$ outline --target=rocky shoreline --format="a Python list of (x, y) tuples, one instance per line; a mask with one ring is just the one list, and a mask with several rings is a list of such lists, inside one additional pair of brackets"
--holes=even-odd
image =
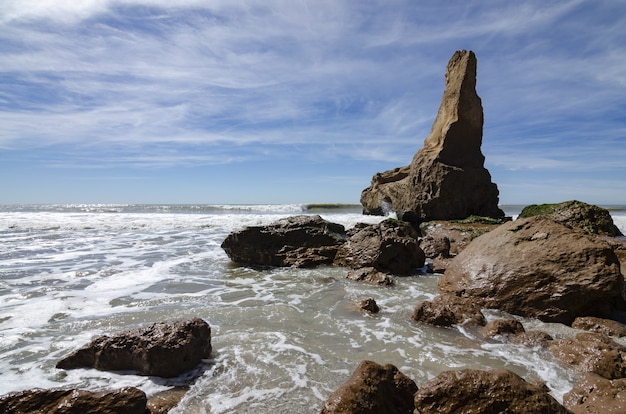
[[(544, 384), (530, 383), (510, 371), (465, 369), (444, 372), (419, 386), (393, 366), (363, 360), (346, 383), (329, 396), (322, 409), (323, 413), (364, 413), (489, 412), (623, 412), (626, 408), (626, 348), (613, 339), (626, 336), (626, 325), (610, 318), (626, 310), (622, 266), (615, 251), (624, 239), (593, 226), (607, 219), (587, 214), (565, 224), (543, 214), (497, 224), (476, 218), (471, 220), (423, 223), (417, 229), (408, 223), (390, 219), (374, 225), (359, 225), (348, 231), (317, 216), (297, 216), (258, 228), (248, 228), (232, 234), (224, 242), (226, 251), (245, 266), (310, 266), (330, 263), (346, 268), (346, 278), (379, 286), (388, 286), (398, 277), (417, 277), (430, 269), (429, 265), (439, 258), (448, 259), (448, 265), (439, 281), (439, 295), (432, 300), (416, 304), (412, 316), (413, 323), (424, 323), (446, 329), (457, 324), (477, 332), (477, 336), (545, 350), (579, 373), (580, 382), (565, 396), (562, 405), (553, 398)], [(58, 362), (57, 369), (91, 368), (165, 377), (173, 377), (198, 368), (211, 354), (211, 329), (201, 318), (157, 323), (140, 329), (97, 338)], [(185, 388), (148, 399), (139, 389), (126, 388), (107, 392), (92, 392), (80, 390), (29, 390), (0, 396), (0, 412), (25, 413), (43, 409), (53, 412), (160, 413), (175, 407), (184, 395)], [(562, 323), (582, 331), (573, 337), (553, 338), (545, 332), (526, 331), (515, 315)], [(583, 203), (567, 203), (551, 206), (560, 216), (575, 216), (572, 210), (591, 207)], [(499, 309), (511, 314), (511, 318), (486, 321), (483, 308)], [(364, 298), (358, 305), (365, 312), (375, 313), (380, 309), (372, 298)], [(256, 254), (247, 261), (239, 260), (254, 246)], [(515, 280), (513, 288), (501, 279), (503, 273)], [(491, 287), (488, 292), (470, 287), (476, 283)], [(488, 259), (482, 260), (480, 251), (489, 253)], [(572, 300), (560, 299), (572, 294)]]

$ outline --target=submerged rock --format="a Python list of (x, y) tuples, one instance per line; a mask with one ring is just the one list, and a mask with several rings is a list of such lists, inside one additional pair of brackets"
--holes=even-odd
[(498, 190), (484, 164), (484, 157), (481, 150), (483, 127), (483, 110), (481, 100), (476, 91), (476, 58), (473, 52), (464, 50), (455, 52), (448, 64), (445, 79), (445, 88), (437, 116), (423, 146), (415, 155), (410, 165), (375, 174), (370, 186), (362, 192), (361, 203), (365, 214), (383, 214), (390, 209), (396, 211), (401, 219), (406, 215), (417, 221), (460, 219), (473, 215), (503, 218), (504, 214), (498, 207)]
[(499, 319), (488, 322), (483, 329), (483, 333), (487, 336), (491, 337), (500, 336), (508, 337), (509, 336), (515, 336), (525, 332), (525, 330), (521, 322), (517, 320), (513, 319)]
[(50, 390), (36, 389), (16, 392), (0, 396), (0, 412), (6, 414), (45, 413), (64, 414), (85, 414), (89, 413), (108, 414), (147, 414), (147, 399), (144, 392), (134, 387), (127, 387), (117, 390), (100, 392), (72, 389), (54, 389)]
[(513, 372), (506, 370), (493, 370), (487, 371), (467, 369), (458, 371), (446, 371), (422, 385), (415, 395), (415, 413), (503, 413), (518, 414), (535, 413), (540, 414), (557, 413), (569, 413), (549, 393), (549, 389), (543, 384), (534, 384), (526, 381)]
[(374, 298), (364, 298), (360, 300), (359, 305), (360, 309), (369, 313), (377, 313), (381, 310), (380, 309), (376, 302)]
[(254, 226), (229, 234), (221, 246), (232, 261), (243, 264), (269, 266), (313, 267), (324, 264), (332, 264), (338, 248), (346, 241), (347, 237), (345, 229), (342, 225), (326, 221), (318, 215), (311, 216), (305, 215), (300, 215), (279, 220), (267, 226)]
[(537, 318), (543, 321), (571, 324), (577, 316), (609, 316), (612, 309), (621, 296), (623, 283), (619, 262), (611, 247), (599, 238), (586, 235), (544, 217), (532, 217), (503, 224), (491, 231), (475, 239), (450, 263), (438, 285), (440, 291), (472, 299), (483, 307), (503, 310), (512, 314)]
[(414, 394), (417, 390), (416, 383), (390, 364), (383, 366), (368, 360), (361, 362), (350, 378), (327, 399), (321, 410), (321, 414), (413, 414), (414, 407), (413, 402)]
[(156, 323), (144, 328), (124, 332), (111, 337), (107, 336), (99, 337), (83, 347), (75, 351), (57, 363), (56, 367), (63, 369), (86, 368), (94, 368), (105, 371), (135, 371), (142, 375), (165, 377), (174, 377), (182, 374), (198, 366), (204, 358), (209, 358), (212, 350), (211, 341), (211, 331), (209, 325), (200, 318)]
[(395, 285), (395, 279), (386, 273), (379, 271), (372, 267), (363, 267), (365, 268), (354, 269), (348, 272), (345, 278), (352, 280), (361, 282), (365, 282), (375, 284), (383, 286), (390, 286)]
[(361, 227), (351, 235), (346, 243), (340, 246), (335, 257), (334, 264), (354, 268), (372, 267), (381, 272), (400, 275), (406, 275), (424, 266), (425, 256), (418, 242), (418, 233), (409, 223), (393, 220), (385, 220), (380, 223)]

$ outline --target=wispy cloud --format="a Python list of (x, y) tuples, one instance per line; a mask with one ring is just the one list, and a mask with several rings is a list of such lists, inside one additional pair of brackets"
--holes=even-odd
[(475, 49), (479, 60), (478, 88), (485, 108), (484, 150), (489, 165), (506, 170), (576, 171), (599, 168), (620, 170), (624, 154), (619, 148), (626, 126), (622, 115), (626, 109), (626, 46), (623, 41), (626, 7), (616, 2), (577, 1), (550, 3), (541, 1), (519, 2), (359, 1), (316, 1), (252, 0), (244, 1), (88, 0), (82, 1), (4, 0), (0, 16), (0, 147), (3, 151), (66, 154), (61, 162), (52, 159), (46, 165), (64, 165), (76, 168), (170, 168), (175, 166), (241, 164), (257, 159), (287, 159), (295, 155), (305, 160), (351, 160), (392, 164), (408, 162), (430, 130), (443, 89), (445, 64), (455, 49)]

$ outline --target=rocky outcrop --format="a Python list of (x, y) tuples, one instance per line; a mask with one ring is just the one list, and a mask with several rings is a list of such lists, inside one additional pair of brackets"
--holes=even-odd
[(472, 299), (483, 307), (500, 309), (512, 314), (538, 318), (544, 321), (571, 324), (577, 316), (608, 317), (613, 307), (621, 296), (623, 281), (618, 260), (610, 246), (599, 238), (586, 235), (544, 217), (533, 217), (506, 223), (475, 239), (450, 263), (438, 285), (440, 291)]
[(209, 357), (212, 351), (211, 342), (211, 331), (209, 325), (200, 318), (156, 323), (142, 329), (127, 331), (111, 337), (107, 336), (102, 336), (74, 352), (57, 363), (57, 368), (65, 369), (84, 368), (94, 368), (105, 371), (135, 371), (142, 375), (165, 377), (174, 377), (182, 374), (198, 366), (202, 360)]
[(160, 392), (148, 398), (147, 406), (150, 414), (168, 414), (173, 408), (177, 406), (188, 391), (186, 388), (174, 388)]
[(551, 396), (547, 387), (542, 384), (535, 384), (527, 382), (516, 374), (507, 370), (495, 370), (487, 371), (466, 369), (458, 371), (446, 371), (421, 386), (415, 395), (415, 413), (514, 413), (565, 413), (569, 412)]
[(444, 294), (436, 297), (431, 301), (425, 301), (416, 306), (411, 318), (416, 321), (433, 325), (445, 327), (453, 325), (485, 325), (485, 319), (479, 306), (471, 299), (463, 298), (457, 296)]
[(554, 338), (547, 333), (542, 331), (524, 331), (526, 332), (519, 333), (509, 338), (512, 343), (522, 345), (528, 347), (534, 347), (546, 348), (553, 339)]
[(518, 218), (526, 218), (536, 216), (545, 216), (554, 220), (571, 228), (579, 229), (589, 234), (598, 235), (604, 235), (613, 237), (622, 235), (620, 231), (614, 223), (608, 210), (595, 205), (591, 205), (575, 200), (556, 204), (529, 205), (525, 207), (520, 214)]
[(400, 275), (406, 275), (424, 266), (425, 256), (418, 243), (418, 233), (409, 223), (393, 220), (385, 220), (380, 223), (361, 227), (351, 235), (347, 242), (340, 246), (334, 260), (334, 264), (353, 268), (372, 267), (381, 272)]
[(221, 246), (232, 261), (243, 264), (269, 266), (313, 267), (324, 264), (332, 264), (337, 250), (347, 239), (345, 228), (341, 225), (324, 220), (318, 215), (301, 215), (282, 219), (270, 225), (248, 227), (240, 231), (229, 234), (223, 242)]
[(383, 214), (390, 209), (396, 211), (399, 217), (418, 221), (460, 219), (473, 215), (503, 218), (504, 214), (498, 207), (498, 190), (484, 164), (484, 157), (481, 151), (483, 123), (483, 112), (481, 100), (476, 91), (476, 58), (473, 52), (464, 50), (455, 52), (448, 64), (445, 79), (445, 88), (437, 116), (423, 146), (415, 155), (410, 165), (374, 175), (370, 186), (362, 192), (361, 203), (365, 214)]
[(383, 366), (367, 360), (360, 363), (350, 378), (342, 385), (326, 400), (321, 411), (322, 414), (338, 414), (342, 413), (359, 414), (413, 414), (414, 407), (413, 402), (414, 394), (417, 390), (416, 384), (394, 366), (390, 364)]
[(626, 378), (613, 380), (609, 380), (594, 374), (587, 374), (572, 390), (564, 395), (563, 401), (563, 405), (575, 414), (622, 414), (626, 412)]
[(580, 333), (574, 338), (565, 338), (557, 340), (551, 342), (549, 346), (550, 351), (559, 359), (565, 363), (574, 367), (580, 371), (586, 373), (593, 373), (601, 376), (607, 379), (616, 379), (626, 377), (626, 348), (613, 341), (608, 337), (602, 334), (592, 333)]
[(86, 414), (90, 413), (107, 414), (147, 414), (147, 399), (144, 392), (134, 387), (127, 387), (115, 391), (95, 392), (71, 389), (56, 389), (48, 390), (38, 389), (16, 392), (0, 396), (0, 412), (6, 414), (45, 413), (54, 414)]
[(573, 328), (600, 333), (610, 336), (622, 337), (626, 336), (626, 325), (612, 320), (593, 317), (580, 317), (575, 319), (572, 325)]

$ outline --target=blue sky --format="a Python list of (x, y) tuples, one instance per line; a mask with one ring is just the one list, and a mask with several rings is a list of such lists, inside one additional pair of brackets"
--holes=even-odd
[(0, 0), (0, 203), (293, 203), (326, 202), (356, 203), (374, 173), (408, 164), (430, 131), (443, 92), (445, 67), (455, 50), (472, 49), (478, 57), (477, 90), (483, 101), (485, 120), (482, 150), (503, 204), (543, 203), (576, 199), (597, 204), (626, 204), (626, 1), (552, 1), (282, 0)]

